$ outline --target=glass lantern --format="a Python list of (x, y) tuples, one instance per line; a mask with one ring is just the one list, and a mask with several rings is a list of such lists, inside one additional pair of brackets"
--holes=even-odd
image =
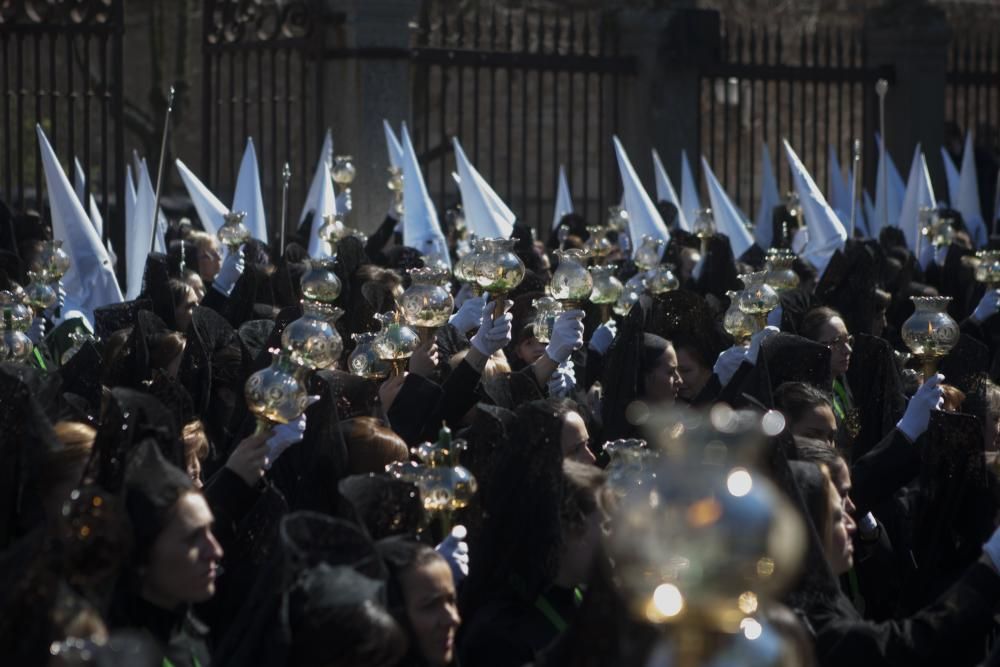
[(39, 252), (29, 266), (29, 270), (39, 275), (43, 281), (53, 283), (60, 281), (68, 271), (71, 265), (70, 256), (62, 249), (63, 241), (56, 239), (44, 242)]
[(333, 324), (343, 313), (341, 309), (326, 303), (302, 299), (303, 315), (286, 326), (281, 336), (282, 346), (288, 353), (293, 363), (311, 370), (317, 370), (333, 368), (343, 352), (343, 341)]
[(467, 507), (477, 490), (477, 482), (472, 473), (458, 462), (458, 454), (466, 448), (465, 440), (452, 440), (451, 430), (443, 426), (435, 443), (424, 442), (412, 451), (421, 464), (414, 470), (408, 473), (420, 490), (424, 510), (441, 518), (447, 534), (449, 527), (451, 512)]
[(799, 278), (792, 267), (797, 256), (791, 250), (782, 248), (772, 248), (767, 251), (766, 258), (766, 269), (767, 273), (766, 282), (774, 288), (779, 293), (797, 288), (799, 284)]
[(613, 265), (597, 265), (590, 268), (593, 281), (593, 288), (590, 295), (590, 301), (599, 307), (601, 323), (608, 321), (610, 317), (611, 308), (621, 297), (624, 291), (624, 286), (615, 274), (618, 266)]
[(698, 210), (697, 215), (692, 227), (692, 232), (700, 241), (701, 246), (700, 250), (703, 257), (707, 255), (707, 248), (708, 240), (716, 234), (716, 227), (713, 214), (712, 209), (707, 207)]
[(1000, 250), (983, 250), (976, 253), (975, 279), (980, 282), (986, 285), (988, 289), (998, 289), (1000, 286)]
[(902, 339), (913, 355), (922, 361), (925, 380), (936, 372), (938, 362), (958, 343), (960, 332), (958, 323), (946, 312), (952, 297), (910, 297), (916, 309), (914, 314), (904, 322), (901, 328)]
[(482, 290), (492, 295), (496, 302), (495, 317), (502, 316), (507, 294), (522, 282), (526, 270), (524, 264), (514, 251), (516, 240), (500, 238), (480, 239), (480, 251), (477, 256), (474, 268), (476, 282)]
[(388, 169), (389, 175), (387, 186), (393, 197), (393, 211), (400, 221), (404, 213), (404, 209), (403, 194), (404, 190), (403, 173), (401, 168), (389, 165)]
[(645, 272), (640, 271), (632, 277), (625, 283), (623, 292), (613, 307), (613, 312), (618, 315), (623, 317), (627, 315), (635, 304), (639, 301), (640, 297), (647, 289)]
[(648, 235), (644, 235), (641, 240), (636, 252), (634, 260), (636, 265), (645, 272), (660, 264), (663, 253), (666, 243), (663, 239), (655, 238)]
[(371, 380), (381, 381), (388, 377), (391, 369), (390, 365), (381, 358), (375, 348), (375, 343), (378, 333), (374, 332), (362, 332), (352, 335), (355, 346), (348, 359), (348, 369), (351, 374)]
[(3, 345), (0, 350), (3, 354), (2, 360), (15, 363), (26, 364), (30, 361), (34, 347), (31, 341), (23, 331), (15, 327), (14, 320), (14, 312), (17, 307), (28, 310), (18, 304), (4, 304), (3, 309)]
[(649, 292), (654, 295), (660, 295), (678, 289), (680, 284), (673, 271), (674, 265), (662, 263), (647, 271), (646, 276), (646, 285)]
[(728, 291), (726, 293), (730, 300), (730, 304), (723, 317), (723, 328), (734, 340), (738, 344), (747, 344), (750, 338), (755, 331), (755, 319), (742, 311), (739, 307), (738, 302), (739, 292), (735, 291)]
[(670, 637), (687, 638), (684, 659), (676, 664), (717, 664), (710, 658), (728, 643), (717, 638), (741, 634), (763, 603), (781, 595), (796, 579), (807, 544), (802, 519), (783, 494), (755, 466), (765, 436), (774, 436), (784, 428), (783, 420), (772, 412), (760, 417), (719, 404), (706, 412), (657, 411), (645, 426), (659, 457), (649, 460), (636, 478), (619, 480), (613, 488), (621, 495), (614, 520), (615, 530), (606, 536), (608, 552), (613, 564), (613, 578), (633, 616), (648, 624), (675, 628)]
[(474, 296), (480, 296), (483, 291), (476, 280), (475, 267), (482, 250), (481, 240), (473, 238), (471, 242), (471, 248), (468, 252), (461, 256), (455, 264), (453, 270), (454, 276), (460, 283), (470, 285)]
[(535, 311), (534, 326), (534, 337), (541, 343), (546, 343), (550, 342), (555, 320), (562, 311), (562, 305), (552, 297), (544, 296), (533, 300), (532, 305)]
[(348, 155), (340, 155), (334, 157), (334, 162), (332, 172), (333, 181), (344, 189), (348, 189), (355, 179), (356, 171), (352, 156)]
[(325, 257), (327, 258), (312, 259), (308, 260), (307, 269), (300, 279), (301, 292), (304, 299), (326, 303), (333, 303), (338, 299), (342, 289), (342, 284), (334, 271), (335, 257)]
[(568, 249), (566, 250), (556, 250), (555, 254), (558, 258), (558, 265), (551, 278), (548, 290), (551, 296), (563, 304), (564, 308), (568, 310), (581, 308), (584, 301), (589, 298), (593, 289), (593, 279), (585, 264), (587, 253), (579, 249)]
[(220, 242), (228, 249), (231, 254), (237, 252), (240, 246), (250, 240), (250, 233), (244, 223), (247, 213), (242, 211), (233, 211), (223, 215), (223, 225), (218, 229), (217, 236)]
[(614, 250), (614, 246), (608, 237), (609, 228), (603, 225), (591, 225), (586, 227), (589, 237), (585, 243), (584, 248), (587, 254), (595, 263), (599, 263)]
[(400, 311), (391, 311), (386, 313), (375, 314), (375, 318), (381, 323), (382, 327), (374, 341), (375, 352), (380, 356), (378, 357), (391, 365), (392, 374), (398, 376), (402, 374), (404, 365), (420, 345), (420, 338), (416, 331), (407, 325)]
[(766, 318), (769, 313), (780, 305), (780, 299), (778, 293), (766, 282), (768, 273), (764, 271), (759, 271), (738, 276), (745, 286), (736, 299), (739, 309), (754, 319), (756, 332), (762, 330), (766, 325)]
[(307, 406), (307, 391), (302, 368), (295, 365), (289, 354), (272, 348), (270, 351), (274, 357), (270, 366), (251, 375), (246, 382), (244, 388), (245, 397), (248, 407), (257, 420), (257, 433), (262, 432), (277, 424), (284, 424), (295, 420), (302, 415)]
[(446, 324), (454, 308), (454, 300), (448, 288), (450, 272), (446, 269), (428, 267), (410, 270), (411, 285), (403, 293), (400, 298), (400, 307), (408, 324), (417, 328), (421, 334), (421, 338), (426, 341), (432, 338), (436, 329)]

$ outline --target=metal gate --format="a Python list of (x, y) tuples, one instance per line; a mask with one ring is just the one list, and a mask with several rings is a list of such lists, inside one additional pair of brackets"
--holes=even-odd
[(85, 175), (85, 202), (94, 194), (104, 221), (103, 233), (124, 248), (124, 207), (116, 204), (124, 200), (124, 147), (122, 118), (122, 44), (124, 0), (26, 0), (0, 3), (0, 86), (4, 92), (0, 117), (3, 139), (0, 143), (0, 198), (18, 214), (30, 209), (44, 210), (43, 194), (44, 178), (34, 127), (39, 123), (45, 130), (68, 175), (72, 178), (74, 157), (79, 160)]

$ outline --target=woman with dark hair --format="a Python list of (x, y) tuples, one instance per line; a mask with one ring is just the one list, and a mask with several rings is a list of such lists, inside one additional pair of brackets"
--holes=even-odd
[[(984, 546), (982, 555), (951, 588), (936, 601), (908, 618), (877, 623), (864, 620), (848, 599), (839, 591), (806, 590), (797, 592), (795, 606), (812, 634), (819, 665), (840, 667), (845, 664), (870, 665), (975, 665), (981, 659), (983, 641), (993, 625), (992, 612), (1000, 596), (1000, 576), (996, 567), (1000, 559), (1000, 530)], [(791, 462), (790, 467), (809, 521), (821, 545), (823, 561), (810, 564), (815, 568), (828, 568), (836, 576), (848, 571), (853, 563), (853, 548), (850, 541), (852, 527), (846, 520), (842, 502), (826, 469), (814, 463)]]
[(816, 308), (806, 313), (800, 326), (800, 334), (804, 337), (822, 344), (830, 349), (830, 367), (834, 393), (832, 405), (838, 419), (842, 421), (848, 420), (855, 407), (853, 397), (847, 384), (845, 375), (850, 364), (854, 339), (849, 333), (843, 319), (839, 312), (824, 306)]
[(430, 547), (419, 543), (397, 540), (387, 540), (379, 545), (378, 550), (389, 570), (388, 609), (408, 635), (410, 646), (409, 654), (398, 664), (402, 667), (446, 667), (455, 664), (455, 646), (456, 634), (461, 621), (451, 569), (446, 560)]
[(341, 421), (339, 427), (347, 450), (348, 462), (348, 474), (380, 473), (385, 471), (385, 466), (393, 462), (409, 460), (409, 449), (405, 441), (391, 429), (385, 426), (377, 418), (361, 416)]
[(564, 460), (555, 436), (550, 431), (539, 441), (529, 433), (545, 433), (551, 410), (536, 402), (519, 410), (517, 425), (505, 449), (498, 456), (483, 496), (484, 518), (481, 535), (469, 535), (472, 566), (462, 594), (462, 613), (466, 620), (460, 640), (460, 653), (463, 664), (491, 667), (516, 667), (535, 659), (536, 654), (557, 639), (573, 621), (584, 595), (579, 587), (589, 582), (599, 549), (604, 473), (594, 466)]
[(110, 628), (138, 628), (150, 634), (164, 650), (165, 664), (207, 667), (210, 663), (207, 637), (208, 629), (191, 614), (191, 605), (208, 601), (215, 594), (215, 582), (223, 552), (212, 531), (213, 515), (205, 499), (185, 473), (166, 461), (155, 442), (147, 440), (140, 443), (129, 457), (124, 476), (124, 502), (133, 538), (131, 557), (119, 581), (108, 619)]

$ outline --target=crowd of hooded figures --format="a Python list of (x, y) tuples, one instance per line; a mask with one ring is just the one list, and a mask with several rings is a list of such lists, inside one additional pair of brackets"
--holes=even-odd
[[(994, 284), (977, 280), (977, 250), (988, 249), (984, 223), (935, 202), (921, 152), (896, 211), (888, 200), (852, 214), (828, 202), (788, 143), (784, 144), (798, 198), (776, 199), (752, 228), (704, 164), (714, 216), (700, 210), (685, 157), (680, 198), (656, 155), (657, 197), (646, 193), (622, 145), (614, 140), (624, 193), (618, 225), (599, 230), (573, 210), (564, 174), (552, 225), (519, 221), (454, 143), (462, 207), (437, 216), (404, 126), (400, 139), (386, 126), (389, 154), (400, 180), (384, 221), (352, 221), (367, 237), (346, 226), (350, 201), (336, 198), (330, 146), (325, 144), (306, 207), (287, 235), (267, 234), (252, 143), (232, 208), (246, 213), (247, 238), (228, 249), (217, 234), (230, 210), (178, 161), (196, 216), (151, 224), (159, 215), (143, 162), (132, 208), (127, 248), (118, 248), (129, 267), (116, 275), (114, 257), (39, 130), (49, 196), (48, 213), (2, 211), (0, 266), (7, 361), (0, 366), (0, 654), (9, 665), (481, 666), (689, 665), (691, 623), (656, 623), (637, 614), (619, 575), (609, 536), (623, 533), (621, 478), (612, 485), (607, 442), (656, 449), (649, 416), (702, 413), (723, 404), (748, 414), (781, 416), (779, 427), (766, 430), (756, 471), (781, 491), (804, 535), (802, 563), (783, 589), (745, 611), (767, 630), (771, 651), (728, 651), (719, 634), (702, 636), (701, 665), (1000, 665), (994, 613), (1000, 598), (997, 455), (1000, 438), (1000, 298)], [(398, 310), (415, 268), (454, 268), (470, 250), (469, 235), (508, 238), (525, 274), (501, 294), (483, 294), (457, 279), (448, 283), (454, 306), (446, 324), (424, 337), (397, 374), (355, 374), (347, 359), (378, 326), (374, 315)], [(331, 366), (309, 373), (306, 410), (286, 423), (259, 423), (244, 394), (249, 376), (271, 365), (287, 326), (303, 315), (302, 279), (317, 258), (326, 258), (341, 286), (335, 327), (346, 348)], [(583, 299), (550, 318), (538, 307), (572, 248), (598, 254), (629, 294), (610, 309)], [(454, 461), (476, 481), (474, 494), (448, 514), (433, 512), (421, 486), (402, 474), (423, 442), (464, 440)], [(902, 333), (915, 297), (945, 296), (957, 339), (933, 370), (910, 355)], [(766, 320), (735, 338), (726, 318), (744, 285), (738, 276), (761, 270), (772, 248), (787, 249), (784, 283)], [(71, 261), (49, 308), (37, 308), (23, 335), (31, 339), (31, 355), (14, 355), (12, 314), (55, 236)], [(674, 267), (665, 289), (643, 280), (663, 262)], [(664, 513), (661, 521), (695, 521)]]

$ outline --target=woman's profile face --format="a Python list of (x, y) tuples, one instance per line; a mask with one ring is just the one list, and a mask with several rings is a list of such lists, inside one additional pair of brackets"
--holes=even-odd
[(839, 317), (831, 317), (818, 331), (817, 342), (827, 346), (831, 352), (831, 372), (834, 378), (839, 377), (848, 371), (852, 350), (852, 341), (844, 321)]
[(561, 432), (561, 442), (563, 455), (565, 459), (591, 465), (596, 464), (596, 458), (589, 447), (590, 436), (583, 418), (577, 412), (571, 411), (564, 416)]
[(453, 576), (447, 562), (438, 557), (410, 568), (400, 579), (408, 618), (421, 655), (430, 665), (441, 667), (451, 664), (454, 658), (455, 636), (461, 620), (458, 610)]
[(185, 493), (176, 503), (170, 514), (170, 519), (155, 541), (151, 550), (148, 563), (142, 574), (142, 592), (144, 597), (165, 608), (174, 608), (182, 604), (204, 602), (214, 595), (218, 564), (222, 557), (223, 551), (211, 530), (214, 518), (203, 496), (199, 493)]
[(852, 537), (856, 530), (856, 526), (853, 520), (845, 510), (844, 503), (832, 481), (830, 481), (827, 495), (829, 502), (829, 518), (831, 529), (831, 535), (830, 542), (827, 548), (827, 558), (833, 572), (837, 576), (847, 573), (853, 566), (853, 548)]
[(653, 403), (673, 403), (683, 383), (681, 376), (678, 371), (678, 361), (676, 351), (672, 345), (668, 345), (652, 367), (645, 370), (644, 378), (645, 390), (644, 399)]
[(545, 353), (546, 344), (541, 342), (535, 336), (530, 336), (516, 346), (516, 354), (521, 361), (527, 365), (532, 364), (540, 358)]

